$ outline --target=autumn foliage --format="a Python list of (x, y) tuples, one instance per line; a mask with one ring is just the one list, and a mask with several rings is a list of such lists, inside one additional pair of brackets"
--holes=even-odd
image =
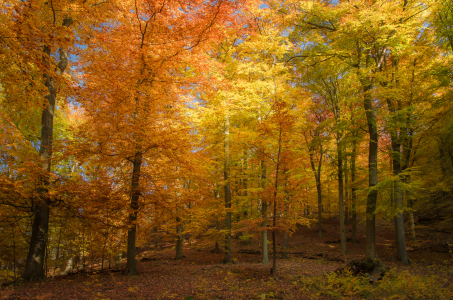
[(272, 276), (279, 279), (277, 256), (284, 258), (290, 254), (291, 236), (303, 226), (315, 226), (319, 239), (325, 235), (324, 223), (333, 218), (339, 224), (336, 232), (342, 253), (348, 253), (358, 240), (361, 227), (366, 235), (362, 255), (371, 259), (382, 257), (377, 242), (380, 222), (391, 222), (395, 259), (408, 266), (411, 262), (410, 250), (422, 246), (418, 231), (428, 221), (429, 228), (450, 233), (453, 215), (452, 94), (453, 6), (447, 1), (315, 1), (293, 0), (272, 1), (212, 0), (80, 0), (28, 1), (6, 0), (0, 4), (0, 217), (0, 267), (2, 282), (42, 280), (51, 276), (121, 266), (125, 275), (138, 275), (136, 255), (144, 248), (174, 243), (176, 260), (185, 259), (185, 249), (195, 243), (207, 245), (228, 264), (235, 264), (238, 245), (259, 245), (260, 261), (265, 265), (272, 261)]

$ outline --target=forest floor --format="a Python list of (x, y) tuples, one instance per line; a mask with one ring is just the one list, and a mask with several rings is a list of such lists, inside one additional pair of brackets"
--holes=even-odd
[[(194, 241), (190, 246), (184, 245), (185, 260), (173, 260), (175, 252), (171, 244), (161, 245), (156, 249), (152, 247), (141, 247), (137, 256), (140, 275), (131, 277), (123, 276), (118, 272), (121, 268), (92, 273), (88, 272), (55, 277), (39, 283), (19, 284), (3, 287), (0, 295), (0, 299), (198, 299), (360, 299), (364, 298), (379, 299), (453, 299), (453, 278), (449, 279), (453, 264), (453, 259), (446, 242), (451, 238), (448, 233), (424, 227), (417, 228), (418, 244), (409, 246), (408, 251), (413, 265), (405, 266), (395, 261), (394, 230), (390, 222), (379, 221), (377, 231), (377, 251), (380, 259), (392, 270), (380, 283), (369, 283), (367, 278), (358, 279), (352, 276), (341, 277), (332, 272), (354, 259), (363, 258), (365, 241), (364, 222), (358, 225), (358, 243), (347, 243), (348, 250), (346, 254), (340, 250), (338, 220), (324, 223), (324, 237), (320, 238), (317, 234), (317, 226), (301, 227), (290, 238), (289, 256), (285, 259), (278, 255), (277, 268), (278, 281), (270, 274), (271, 264), (262, 266), (259, 239), (246, 246), (239, 238), (234, 240), (234, 253), (235, 265), (222, 265), (224, 255), (212, 253), (213, 245)], [(384, 279), (389, 276), (393, 276), (389, 281)], [(278, 244), (283, 240), (280, 236)]]

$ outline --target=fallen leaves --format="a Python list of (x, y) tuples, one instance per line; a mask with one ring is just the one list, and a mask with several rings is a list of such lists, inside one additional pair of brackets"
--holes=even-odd
[[(45, 282), (12, 286), (2, 290), (1, 299), (145, 299), (302, 299), (312, 299), (318, 297), (316, 293), (307, 296), (307, 289), (301, 286), (302, 282), (313, 280), (320, 280), (336, 269), (345, 265), (341, 260), (347, 261), (362, 257), (364, 243), (347, 245), (352, 253), (345, 254), (322, 242), (326, 240), (334, 240), (338, 235), (334, 222), (325, 223), (326, 233), (325, 238), (319, 238), (315, 229), (301, 227), (290, 239), (289, 259), (278, 259), (278, 269), (279, 281), (274, 280), (269, 272), (271, 265), (261, 265), (261, 256), (253, 253), (259, 252), (260, 246), (257, 242), (247, 247), (252, 254), (242, 253), (238, 256), (239, 249), (235, 247), (237, 263), (233, 265), (220, 265), (224, 255), (209, 252), (213, 245), (206, 244), (184, 249), (185, 260), (173, 261), (174, 251), (146, 249), (146, 258), (138, 261), (139, 276), (125, 277), (117, 273), (78, 274), (65, 277), (56, 277)], [(411, 273), (423, 274), (425, 266), (411, 266)], [(392, 232), (382, 230), (379, 236), (383, 240), (392, 238)], [(387, 260), (388, 265), (402, 270), (408, 268)], [(440, 267), (436, 265), (431, 271), (440, 273)], [(383, 249), (378, 250), (394, 251), (394, 249)], [(348, 282), (352, 289), (354, 282)], [(238, 247), (241, 242), (234, 240)], [(424, 258), (428, 256), (426, 251)]]

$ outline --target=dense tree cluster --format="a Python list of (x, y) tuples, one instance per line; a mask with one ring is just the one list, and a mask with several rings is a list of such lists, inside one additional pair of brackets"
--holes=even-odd
[[(56, 273), (64, 274), (98, 264), (104, 268), (126, 257), (125, 275), (137, 275), (135, 252), (138, 246), (168, 242), (176, 244), (176, 259), (183, 259), (183, 240), (210, 240), (215, 251), (225, 252), (224, 263), (234, 263), (232, 237), (247, 243), (252, 239), (261, 239), (263, 264), (269, 263), (268, 244), (273, 248), (273, 275), (277, 277), (276, 252), (289, 246), (290, 237), (298, 225), (317, 224), (319, 235), (323, 234), (323, 219), (338, 216), (342, 251), (347, 251), (347, 231), (351, 229), (351, 243), (356, 241), (358, 223), (366, 226), (366, 257), (376, 257), (376, 219), (393, 220), (398, 261), (411, 263), (405, 247), (417, 243), (416, 220), (437, 219), (442, 230), (450, 230), (453, 216), (453, 109), (452, 92), (453, 6), (449, 1), (281, 0), (246, 1), (236, 0), (4, 0), (0, 5), (0, 208), (0, 264), (2, 280), (39, 280)], [(276, 241), (277, 235), (284, 239), (280, 247)]]

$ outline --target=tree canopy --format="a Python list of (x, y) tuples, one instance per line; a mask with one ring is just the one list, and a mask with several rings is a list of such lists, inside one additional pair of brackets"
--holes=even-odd
[[(246, 244), (260, 235), (262, 264), (268, 264), (268, 234), (272, 234), (273, 276), (278, 278), (277, 252), (288, 247), (290, 236), (301, 226), (317, 223), (319, 237), (323, 235), (323, 221), (337, 215), (342, 252), (347, 252), (349, 225), (351, 229), (351, 242), (355, 242), (360, 219), (365, 225), (366, 239), (365, 256), (372, 259), (380, 255), (376, 246), (376, 220), (391, 220), (395, 231), (396, 258), (404, 264), (410, 264), (407, 247), (417, 244), (417, 219), (437, 219), (441, 230), (452, 231), (453, 136), (453, 5), (448, 1), (427, 1), (233, 0), (26, 0), (5, 0), (0, 3), (0, 206), (0, 266), (1, 276), (7, 281), (21, 276), (26, 281), (44, 280), (52, 269), (64, 274), (85, 266), (88, 259), (108, 264), (126, 257), (125, 275), (137, 275), (136, 248), (165, 241), (175, 243), (176, 259), (183, 259), (183, 241), (204, 241), (225, 254), (224, 263), (234, 263), (232, 238), (239, 238)], [(280, 246), (276, 237), (284, 238)]]

